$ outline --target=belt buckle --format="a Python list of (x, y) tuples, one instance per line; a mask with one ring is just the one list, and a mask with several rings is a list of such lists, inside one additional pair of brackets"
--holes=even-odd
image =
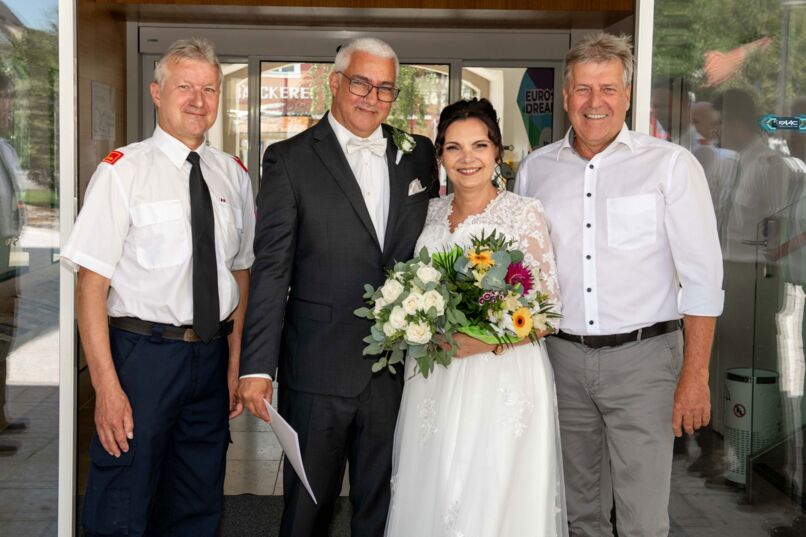
[(580, 344), (585, 345), (585, 337), (582, 335), (581, 335), (577, 337), (579, 337), (579, 342)]
[(639, 328), (637, 331), (637, 335), (636, 342), (641, 342), (642, 338), (642, 334), (643, 328)]
[(199, 338), (191, 328), (188, 328), (183, 331), (182, 341), (187, 342), (195, 342), (199, 341)]

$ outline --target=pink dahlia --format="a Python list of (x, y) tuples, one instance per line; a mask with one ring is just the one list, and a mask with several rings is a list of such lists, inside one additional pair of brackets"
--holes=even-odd
[(511, 263), (508, 268), (505, 280), (506, 283), (512, 285), (520, 284), (523, 290), (523, 294), (526, 295), (530, 292), (534, 285), (534, 281), (533, 276), (529, 268), (525, 266), (521, 261), (517, 263)]

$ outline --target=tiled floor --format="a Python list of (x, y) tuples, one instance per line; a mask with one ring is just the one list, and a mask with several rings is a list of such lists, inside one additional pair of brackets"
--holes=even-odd
[[(702, 453), (695, 440), (688, 440), (682, 452), (675, 455), (673, 466), (672, 493), (670, 503), (671, 537), (757, 537), (802, 535), (806, 537), (806, 533), (776, 533), (776, 528), (789, 527), (795, 518), (806, 513), (772, 487), (755, 482), (764, 489), (756, 495), (762, 499), (752, 505), (747, 504), (745, 490), (726, 482), (715, 467), (720, 459), (718, 451), (711, 454), (710, 463), (704, 472), (691, 472), (689, 467)], [(227, 495), (251, 494), (258, 495), (282, 495), (281, 449), (269, 426), (250, 415), (244, 415), (231, 422), (233, 442), (229, 450), (225, 491)], [(89, 404), (81, 412), (78, 418), (84, 432), (92, 424), (92, 412)], [(9, 533), (9, 535), (56, 535), (38, 525), (34, 533)], [(4, 497), (0, 495), (0, 522), (9, 510), (2, 508)], [(83, 480), (87, 468), (83, 462), (79, 470), (79, 481)], [(346, 495), (350, 487), (345, 479), (342, 494)], [(85, 455), (79, 460), (86, 461)]]

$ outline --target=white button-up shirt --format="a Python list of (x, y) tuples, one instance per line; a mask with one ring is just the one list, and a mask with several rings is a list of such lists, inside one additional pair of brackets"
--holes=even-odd
[[(82, 266), (112, 281), (107, 304), (108, 315), (115, 317), (129, 316), (148, 321), (177, 325), (193, 325), (192, 281), (192, 251), (189, 188), (190, 163), (185, 160), (191, 149), (158, 127), (151, 138), (119, 149), (99, 165), (89, 184), (83, 206), (70, 236), (61, 251), (62, 259), (72, 267)], [(255, 211), (249, 176), (234, 157), (204, 144), (195, 150), (200, 156), (201, 169), (210, 192), (214, 212), (220, 319), (225, 320), (239, 304), (239, 288), (230, 271), (249, 269), (254, 259), (252, 247), (255, 223)]]
[(521, 163), (515, 190), (519, 194), (539, 198), (544, 205), (556, 258), (563, 306), (561, 330), (578, 335), (603, 335), (629, 332), (656, 322), (677, 319), (683, 315), (718, 316), (723, 307), (722, 263), (714, 213), (707, 182), (700, 165), (692, 155), (682, 147), (628, 130), (625, 125), (611, 145), (588, 161), (573, 151), (571, 129), (562, 140), (534, 151)]
[[(376, 155), (368, 149), (363, 149), (350, 153), (346, 147), (351, 138), (359, 138), (344, 127), (329, 113), (327, 117), (362, 193), (363, 198), (374, 226), (381, 250), (384, 245), (385, 230), (388, 216), (390, 192), (389, 185), (389, 172), (385, 154), (381, 156)], [(383, 139), (382, 127), (380, 125), (367, 139)]]

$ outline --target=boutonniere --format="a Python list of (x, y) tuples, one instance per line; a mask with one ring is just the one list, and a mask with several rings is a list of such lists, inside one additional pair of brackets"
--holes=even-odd
[(393, 128), (393, 139), (394, 143), (397, 148), (397, 151), (395, 164), (398, 165), (404, 154), (409, 154), (416, 148), (416, 142), (412, 135), (406, 132), (396, 128)]

